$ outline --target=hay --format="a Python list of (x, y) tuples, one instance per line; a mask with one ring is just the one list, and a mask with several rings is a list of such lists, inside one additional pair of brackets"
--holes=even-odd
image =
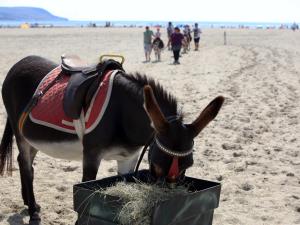
[(175, 189), (170, 189), (166, 187), (160, 187), (156, 185), (151, 185), (139, 182), (135, 183), (130, 183), (120, 182), (113, 186), (101, 191), (102, 194), (119, 197), (124, 203), (118, 216), (118, 221), (123, 225), (150, 225), (151, 221), (151, 217), (154, 206), (158, 203), (172, 198), (175, 196), (184, 194), (188, 192), (187, 188), (183, 187), (179, 187)]

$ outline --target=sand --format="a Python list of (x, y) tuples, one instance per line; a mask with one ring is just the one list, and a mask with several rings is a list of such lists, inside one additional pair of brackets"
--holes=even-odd
[[(181, 65), (176, 66), (172, 65), (171, 51), (164, 50), (161, 63), (143, 63), (144, 59), (142, 40), (143, 29), (95, 28), (47, 29), (0, 29), (0, 80), (1, 84), (11, 66), (23, 57), (34, 54), (46, 57), (59, 63), (60, 54), (67, 53), (79, 54), (84, 59), (92, 63), (97, 61), (101, 53), (116, 53), (124, 55), (126, 59), (124, 67), (127, 72), (139, 71), (155, 78), (161, 82), (163, 86), (177, 97), (184, 112), (186, 122), (192, 122), (205, 106), (216, 96), (223, 95), (226, 99), (224, 106), (215, 120), (195, 139), (196, 149), (194, 166), (187, 171), (187, 175), (199, 178), (222, 182), (222, 188), (220, 204), (214, 215), (214, 225), (285, 225), (300, 224), (300, 38), (300, 32), (293, 32), (289, 30), (227, 30), (227, 46), (223, 45), (223, 30), (204, 29), (199, 53), (192, 51), (180, 58)], [(72, 208), (72, 186), (81, 180), (81, 162), (69, 161), (51, 158), (39, 152), (34, 163), (35, 171), (34, 187), (37, 201), (42, 207), (41, 216), (44, 225), (58, 224), (63, 225), (74, 224), (77, 215)], [(0, 177), (0, 225), (28, 224), (28, 218), (21, 196), (18, 166), (15, 159), (14, 163), (15, 169), (12, 177)], [(116, 162), (101, 162), (98, 178), (116, 175)], [(2, 103), (0, 109), (0, 131), (1, 135), (5, 124), (6, 112)], [(148, 168), (145, 159), (142, 164), (142, 168)], [(14, 145), (14, 155), (17, 156), (17, 150)], [(166, 37), (165, 30), (162, 35)]]

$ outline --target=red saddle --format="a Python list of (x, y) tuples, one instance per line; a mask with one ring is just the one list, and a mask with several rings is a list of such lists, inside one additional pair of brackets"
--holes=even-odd
[[(69, 133), (76, 134), (76, 131), (73, 123), (73, 119), (65, 115), (63, 107), (63, 101), (64, 93), (68, 83), (70, 76), (66, 74), (62, 74), (61, 66), (58, 66), (46, 75), (44, 79), (40, 83), (35, 94), (43, 90), (60, 74), (60, 79), (40, 98), (36, 106), (32, 110), (29, 115), (32, 122), (55, 129), (61, 131)], [(113, 83), (114, 75), (119, 71), (115, 70), (109, 70), (104, 76), (101, 82), (90, 103), (87, 107), (82, 109), (84, 115), (85, 129), (84, 133), (86, 134), (90, 132), (98, 125), (102, 118), (104, 114), (110, 99)]]

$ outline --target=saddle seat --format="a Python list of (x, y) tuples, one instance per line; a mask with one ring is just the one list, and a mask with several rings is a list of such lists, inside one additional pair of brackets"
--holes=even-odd
[(90, 66), (79, 57), (75, 55), (61, 55), (61, 66), (62, 72), (70, 76), (66, 89), (64, 93), (63, 102), (63, 107), (65, 114), (69, 117), (73, 119), (79, 119), (82, 109), (89, 106), (94, 94), (97, 90), (101, 82), (103, 77), (108, 71), (115, 70), (119, 70), (124, 72), (122, 65), (118, 62), (114, 60), (110, 59), (105, 60), (95, 65)]
[(88, 67), (88, 64), (79, 57), (80, 56), (74, 55), (62, 55), (61, 58), (61, 66), (64, 71), (73, 72), (79, 72), (83, 70)]

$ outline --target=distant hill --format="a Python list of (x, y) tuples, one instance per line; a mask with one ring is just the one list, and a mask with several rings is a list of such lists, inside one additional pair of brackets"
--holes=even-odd
[(10, 20), (14, 21), (18, 20), (23, 21), (59, 21), (57, 20), (65, 21), (69, 19), (55, 16), (50, 13), (47, 11), (41, 8), (31, 7), (0, 7), (0, 21), (3, 20)]

